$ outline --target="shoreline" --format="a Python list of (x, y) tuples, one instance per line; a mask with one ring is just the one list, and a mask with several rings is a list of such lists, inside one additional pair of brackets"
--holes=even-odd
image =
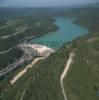
[[(48, 32), (44, 34), (41, 34), (33, 36), (34, 35), (24, 37), (24, 38), (17, 41), (16, 40), (16, 45), (12, 46), (9, 48), (5, 50), (1, 51), (0, 50), (0, 54), (1, 56), (2, 52), (6, 52), (2, 54), (8, 53), (5, 51), (7, 51), (11, 48), (14, 48), (18, 46), (20, 44), (25, 42), (23, 41), (26, 41), (31, 43), (33, 38), (34, 39), (35, 39), (47, 34), (51, 33), (49, 32)], [(56, 32), (60, 29), (55, 29), (57, 30), (51, 31), (52, 32)], [(26, 40), (26, 38), (27, 38), (27, 39)], [(18, 42), (18, 43), (17, 44), (17, 42)], [(13, 49), (11, 49), (11, 50), (12, 50)]]

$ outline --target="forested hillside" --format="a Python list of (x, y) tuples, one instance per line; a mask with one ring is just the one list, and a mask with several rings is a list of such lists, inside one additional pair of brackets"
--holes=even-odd
[[(16, 17), (12, 18), (12, 17), (6, 20), (4, 20), (0, 21), (0, 63), (1, 61), (0, 65), (0, 69), (7, 67), (9, 65), (14, 62), (14, 61), (22, 56), (22, 51), (17, 48), (16, 49), (16, 45), (22, 42), (27, 41), (35, 37), (43, 35), (49, 32), (52, 32), (58, 30), (58, 28), (54, 23), (55, 19), (54, 21), (51, 17), (43, 17), (27, 16), (24, 16), (20, 17)], [(6, 51), (10, 49), (11, 48), (13, 49), (9, 52)], [(2, 52), (6, 52), (5, 53)]]
[(83, 37), (76, 40), (75, 39), (76, 51), (76, 55), (74, 59), (73, 63), (67, 76), (65, 79), (64, 84), (65, 82), (65, 87), (68, 99), (71, 100), (98, 100), (99, 98), (99, 71), (98, 73), (99, 67), (99, 34), (99, 16), (98, 11), (99, 13), (99, 8), (89, 8), (91, 9), (85, 8), (87, 9), (76, 9), (77, 12), (75, 14), (75, 9), (73, 14), (71, 10), (71, 15), (75, 16), (76, 14), (77, 20), (75, 22), (89, 29), (90, 33), (87, 35)]
[(64, 100), (60, 84), (60, 76), (63, 71), (65, 63), (69, 57), (69, 53), (75, 49), (75, 57), (73, 58), (73, 62), (66, 77), (65, 78), (64, 83), (66, 94), (68, 100), (99, 100), (99, 13), (98, 15), (99, 9), (97, 8), (83, 8), (77, 9), (71, 9), (65, 12), (62, 16), (67, 17), (72, 17), (76, 19), (74, 23), (79, 24), (83, 26), (88, 29), (89, 29), (90, 33), (82, 37), (80, 37), (68, 43), (64, 44), (64, 46), (58, 50), (53, 54), (51, 56), (44, 60), (39, 62), (34, 66), (19, 80), (13, 85), (12, 86), (9, 82), (15, 74), (15, 73), (19, 72), (20, 68), (10, 73), (5, 77), (7, 78), (2, 78), (1, 82), (0, 83), (0, 96), (1, 100), (50, 100)]

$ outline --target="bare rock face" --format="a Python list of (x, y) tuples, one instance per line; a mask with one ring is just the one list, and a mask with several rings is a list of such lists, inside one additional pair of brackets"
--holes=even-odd
[(46, 57), (55, 52), (54, 50), (46, 46), (41, 45), (37, 44), (22, 44), (18, 46), (20, 47), (20, 49), (24, 51), (24, 53), (29, 60), (29, 58), (32, 59), (34, 57), (40, 57), (38, 56)]

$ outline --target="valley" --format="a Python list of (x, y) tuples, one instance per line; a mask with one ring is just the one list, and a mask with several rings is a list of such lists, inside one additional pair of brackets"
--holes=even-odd
[[(47, 18), (42, 21), (46, 21), (47, 25), (45, 23), (43, 29), (42, 33), (43, 35), (38, 36), (29, 40), (28, 43), (32, 43), (35, 48), (35, 44), (45, 46), (56, 50), (45, 59), (39, 60), (34, 59), (24, 63), (17, 68), (4, 75), (4, 76), (0, 78), (0, 99), (3, 100), (99, 100), (99, 94), (98, 96), (99, 88), (99, 60), (98, 62), (99, 56), (99, 16), (98, 11), (99, 13), (99, 8), (76, 8), (74, 9), (65, 10), (63, 9), (60, 14), (60, 12), (50, 15), (52, 21), (50, 25), (54, 26), (56, 27), (53, 33), (53, 29), (49, 31), (45, 28), (47, 27), (48, 29), (49, 23)], [(20, 51), (21, 55), (16, 58), (21, 57), (23, 52), (21, 52), (20, 49), (16, 50), (16, 51), (12, 49), (11, 52), (6, 52), (8, 53), (12, 53), (8, 55), (8, 58)], [(4, 62), (0, 61), (0, 65), (1, 64), (7, 61), (3, 59), (3, 55), (7, 56), (5, 51), (4, 54), (0, 54), (1, 60), (5, 61)], [(26, 47), (31, 45), (25, 44), (25, 48)], [(39, 48), (38, 51), (42, 52), (41, 48)], [(57, 42), (53, 46), (53, 41)], [(60, 40), (62, 44), (60, 46), (59, 44)], [(56, 18), (57, 16), (58, 20), (52, 18)], [(72, 20), (72, 18), (74, 19), (76, 20)], [(32, 36), (34, 35), (30, 35), (30, 37)], [(18, 43), (22, 43), (24, 42), (20, 42)], [(37, 55), (39, 58), (40, 56)], [(36, 62), (37, 60), (37, 63), (33, 63)], [(39, 25), (39, 23), (36, 24)]]

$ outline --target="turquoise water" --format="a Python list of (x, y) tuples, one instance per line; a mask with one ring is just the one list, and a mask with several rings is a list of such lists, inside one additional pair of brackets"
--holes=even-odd
[(73, 20), (69, 18), (65, 18), (61, 17), (62, 18), (55, 18), (56, 20), (55, 24), (61, 29), (55, 32), (50, 32), (40, 37), (38, 37), (32, 40), (33, 43), (35, 43), (48, 46), (48, 47), (55, 48), (53, 49), (61, 47), (64, 43), (68, 42), (80, 36), (82, 36), (88, 33), (88, 30), (78, 25), (74, 24), (73, 25)]

